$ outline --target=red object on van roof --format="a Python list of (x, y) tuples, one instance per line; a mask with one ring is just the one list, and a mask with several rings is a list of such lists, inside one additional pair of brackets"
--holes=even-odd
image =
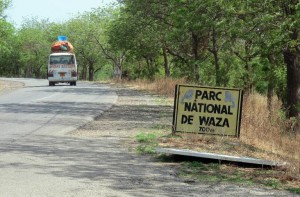
[(72, 44), (70, 42), (66, 41), (56, 41), (56, 42), (52, 44), (51, 49), (52, 52), (68, 52), (73, 53), (74, 49)]

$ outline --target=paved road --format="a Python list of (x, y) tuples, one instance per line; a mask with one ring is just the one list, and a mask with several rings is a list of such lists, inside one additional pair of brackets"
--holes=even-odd
[(15, 141), (23, 137), (36, 134), (40, 135), (44, 134), (49, 135), (62, 135), (74, 129), (88, 121), (92, 120), (95, 116), (99, 115), (101, 112), (110, 108), (112, 104), (116, 102), (117, 96), (115, 92), (111, 91), (108, 87), (79, 82), (77, 86), (61, 85), (49, 88), (47, 80), (22, 79), (9, 79), (25, 83), (25, 87), (9, 93), (0, 96), (0, 109), (1, 141)]
[[(76, 175), (77, 169), (81, 167), (77, 160), (83, 160), (83, 162), (89, 162), (90, 157), (95, 157), (95, 153), (85, 155), (87, 149), (95, 148), (90, 141), (65, 137), (66, 133), (86, 123), (104, 111), (109, 109), (117, 100), (117, 96), (115, 92), (103, 85), (79, 82), (76, 86), (60, 85), (53, 87), (48, 87), (48, 80), (22, 79), (6, 79), (24, 83), (25, 87), (0, 95), (0, 197), (7, 196), (89, 196), (90, 187), (93, 187), (93, 184), (88, 183), (84, 177), (81, 179), (74, 179), (81, 174)], [(99, 190), (92, 194), (99, 194)], [(70, 172), (69, 176), (63, 176)]]

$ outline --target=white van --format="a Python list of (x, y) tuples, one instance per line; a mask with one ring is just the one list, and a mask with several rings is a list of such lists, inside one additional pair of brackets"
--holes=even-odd
[(72, 87), (72, 85), (76, 86), (77, 76), (77, 65), (76, 58), (74, 53), (64, 52), (60, 52), (56, 53), (52, 53), (49, 55), (48, 68), (48, 72), (47, 77), (49, 82), (49, 86), (55, 86), (55, 84), (60, 83), (69, 83)]

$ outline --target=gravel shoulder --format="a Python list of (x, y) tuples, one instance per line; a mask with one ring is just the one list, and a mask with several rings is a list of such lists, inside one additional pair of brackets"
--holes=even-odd
[(8, 81), (2, 80), (0, 78), (0, 95), (3, 94), (8, 93), (6, 92), (12, 91), (16, 89), (20, 88), (24, 86), (24, 84), (19, 82)]
[(109, 110), (96, 117), (95, 120), (70, 133), (70, 135), (82, 137), (92, 137), (96, 138), (109, 137), (117, 137), (121, 139), (125, 139), (132, 140), (138, 133), (152, 131), (162, 127), (169, 127), (171, 130), (172, 114), (172, 106), (159, 97), (148, 93), (124, 87), (119, 87), (113, 84), (112, 88), (117, 92), (118, 98), (117, 103)]
[[(130, 164), (123, 169), (127, 171), (130, 166), (134, 166), (134, 171), (126, 178), (132, 179), (130, 183), (123, 180), (121, 189), (131, 190), (138, 196), (217, 196), (297, 196), (284, 191), (275, 190), (263, 188), (259, 186), (247, 186), (242, 183), (238, 184), (227, 184), (216, 182), (212, 182), (206, 183), (183, 179), (177, 176), (177, 168), (178, 164), (174, 163), (164, 163), (157, 161), (154, 157), (148, 156), (137, 155), (134, 149), (135, 145), (135, 136), (139, 133), (156, 131), (160, 129), (171, 131), (172, 116), (173, 110), (172, 102), (167, 102), (164, 98), (128, 87), (111, 85), (112, 89), (118, 93), (118, 101), (111, 109), (96, 117), (94, 121), (90, 122), (76, 130), (69, 133), (70, 136), (89, 139), (100, 140), (105, 143), (104, 147), (110, 144), (118, 144), (114, 151), (111, 148), (112, 154), (118, 154), (131, 155), (131, 159), (118, 162)], [(132, 164), (138, 161), (140, 165), (136, 166)], [(149, 172), (144, 175), (145, 169)]]

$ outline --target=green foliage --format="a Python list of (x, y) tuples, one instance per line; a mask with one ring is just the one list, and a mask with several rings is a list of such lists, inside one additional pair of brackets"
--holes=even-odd
[(288, 191), (292, 192), (296, 194), (300, 194), (300, 188), (288, 188)]
[(267, 178), (269, 179), (265, 179), (263, 182), (263, 184), (269, 187), (276, 189), (278, 189), (282, 187), (280, 180), (273, 178)]
[(151, 143), (156, 142), (157, 136), (156, 134), (152, 133), (146, 133), (148, 134), (141, 132), (143, 133), (138, 134), (136, 137), (137, 141), (141, 143)]
[(3, 20), (5, 17), (4, 12), (11, 4), (11, 0), (1, 0), (0, 3), (0, 20)]
[[(289, 188), (289, 184), (284, 181), (282, 181), (273, 174), (279, 173), (275, 171), (277, 170), (254, 168), (251, 170), (244, 169), (244, 167), (234, 166), (224, 164), (222, 165), (218, 163), (204, 163), (196, 161), (186, 161), (182, 163), (179, 171), (179, 175), (184, 178), (192, 179), (193, 180), (197, 180), (201, 182), (229, 182), (237, 184), (244, 184), (251, 185), (256, 184), (263, 185), (270, 188), (277, 189), (284, 189), (290, 191), (294, 193), (299, 194), (299, 188)], [(163, 161), (166, 161), (168, 158), (163, 157)]]
[[(274, 78), (276, 79), (275, 84), (276, 84), (274, 90), (275, 88), (275, 92), (278, 97), (283, 103), (285, 105), (286, 105), (287, 99), (287, 90), (288, 92), (287, 84), (286, 73), (282, 76), (286, 78)], [(268, 83), (272, 83), (271, 81)]]
[[(285, 102), (287, 98), (287, 80), (284, 60), (282, 51), (287, 47), (293, 52), (297, 51), (299, 39), (292, 39), (291, 33), (293, 33), (298, 24), (299, 6), (295, 0), (284, 4), (270, 0), (264, 1), (203, 1), (178, 1), (174, 0), (150, 1), (127, 0), (122, 2), (121, 10), (118, 17), (112, 24), (109, 39), (114, 48), (121, 48), (127, 51), (127, 60), (131, 62), (126, 69), (129, 78), (147, 78), (152, 79), (155, 73), (160, 73), (164, 69), (166, 74), (170, 71), (172, 77), (186, 77), (190, 82), (216, 86), (236, 87), (248, 90), (256, 90), (262, 93), (275, 92)], [(166, 49), (167, 53), (161, 53)]]
[(113, 70), (112, 66), (108, 64), (105, 65), (99, 70), (95, 73), (95, 80), (98, 81), (103, 81), (111, 79), (113, 76), (112, 77)]
[(201, 162), (193, 161), (191, 162), (184, 162), (181, 167), (180, 172), (180, 176), (187, 178), (194, 179), (198, 180), (202, 182), (212, 182), (221, 181), (234, 183), (253, 184), (253, 183), (250, 179), (245, 178), (243, 173), (239, 171), (235, 171), (234, 173), (224, 173), (221, 168), (221, 165), (217, 163), (210, 163), (206, 164)]
[(154, 154), (155, 152), (155, 148), (157, 147), (158, 143), (158, 135), (154, 133), (148, 133), (140, 132), (136, 137), (137, 142), (139, 142), (139, 145), (137, 147), (137, 152), (143, 154)]
[[(254, 4), (252, 8), (242, 2), (234, 3), (223, 1), (218, 2), (214, 1), (182, 1), (166, 0), (158, 2), (147, 1), (143, 2), (135, 0), (124, 1), (124, 5), (117, 20), (113, 23), (109, 39), (112, 44), (116, 47), (122, 48), (129, 51), (130, 60), (134, 60), (132, 75), (139, 73), (139, 77), (145, 76), (151, 79), (155, 72), (159, 72), (161, 69), (152, 69), (166, 64), (174, 77), (180, 77), (187, 76), (190, 80), (199, 81), (206, 85), (215, 85), (243, 87), (245, 83), (252, 83), (257, 80), (253, 76), (253, 70), (247, 65), (251, 65), (254, 57), (259, 57), (259, 53), (256, 52), (261, 45), (261, 38), (256, 31), (252, 31), (255, 24), (269, 24), (275, 21), (276, 16), (267, 13), (265, 15), (260, 11), (258, 16), (247, 14), (255, 11), (261, 8)], [(161, 60), (162, 53), (158, 53), (163, 48), (167, 48), (167, 59)], [(236, 71), (237, 65), (245, 64), (247, 68), (240, 68)], [(265, 73), (260, 74), (262, 77)]]
[(141, 145), (138, 145), (136, 149), (139, 154), (155, 154), (155, 147), (143, 144), (139, 144)]
[(34, 18), (25, 22), (20, 30), (19, 30), (17, 35), (19, 40), (20, 54), (20, 63), (22, 66), (22, 70), (21, 72), (24, 77), (45, 78), (47, 69), (47, 61), (51, 46), (52, 43), (45, 39), (47, 36), (47, 32), (51, 24), (46, 20), (39, 21)]
[(95, 70), (100, 69), (98, 66), (100, 61), (103, 56), (99, 55), (100, 47), (99, 48), (93, 39), (98, 35), (98, 28), (96, 28), (95, 23), (91, 20), (93, 20), (88, 12), (84, 15), (78, 16), (78, 17), (67, 22), (66, 29), (67, 34), (74, 46), (75, 52), (76, 53), (79, 65), (79, 71), (81, 79), (86, 80), (90, 80), (90, 81), (94, 80), (94, 74)]

